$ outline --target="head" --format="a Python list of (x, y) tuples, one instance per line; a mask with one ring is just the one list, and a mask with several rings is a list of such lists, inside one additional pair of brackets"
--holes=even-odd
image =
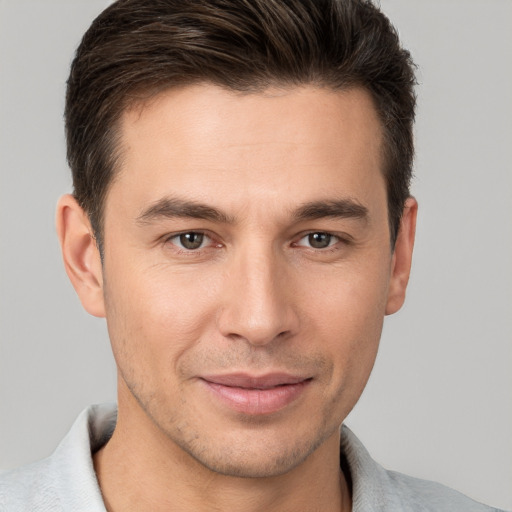
[(413, 126), (415, 102), (413, 65), (409, 53), (400, 46), (397, 34), (385, 16), (369, 0), (296, 0), (283, 2), (272, 0), (239, 1), (163, 0), (147, 2), (140, 0), (125, 0), (114, 3), (95, 20), (79, 46), (69, 76), (65, 110), (68, 158), (73, 175), (74, 193), (79, 203), (88, 215), (101, 251), (104, 201), (110, 185), (119, 171), (123, 153), (119, 125), (123, 112), (145, 102), (165, 89), (206, 82), (242, 93), (254, 93), (272, 87), (282, 88), (311, 85), (337, 91), (360, 87), (369, 91), (383, 129), (383, 174), (386, 184), (390, 233), (392, 246), (396, 238), (405, 201), (408, 196), (413, 157)]
[(323, 449), (332, 454), (339, 426), (358, 399), (369, 376), (377, 351), (384, 316), (399, 309), (404, 299), (414, 239), (415, 201), (407, 197), (412, 156), (413, 78), (410, 61), (386, 18), (369, 2), (341, 1), (125, 1), (113, 4), (93, 23), (78, 49), (69, 81), (66, 111), (69, 157), (74, 176), (75, 196), (62, 199), (57, 220), (66, 268), (86, 310), (95, 315), (106, 317), (119, 375), (119, 424), (122, 431), (138, 445), (142, 436), (147, 447), (157, 438), (152, 456), (180, 452), (175, 458), (229, 476), (262, 477), (288, 473)]

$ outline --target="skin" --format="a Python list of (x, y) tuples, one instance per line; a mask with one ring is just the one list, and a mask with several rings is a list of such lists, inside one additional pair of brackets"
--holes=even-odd
[[(403, 303), (410, 269), (417, 205), (412, 197), (407, 201), (396, 246), (390, 245), (385, 182), (382, 175), (381, 127), (370, 96), (362, 88), (339, 92), (311, 87), (272, 90), (243, 95), (207, 84), (168, 90), (144, 105), (125, 112), (121, 126), (123, 157), (120, 171), (107, 194), (104, 217), (104, 260), (102, 264), (87, 217), (71, 196), (64, 196), (58, 205), (57, 221), (66, 269), (86, 311), (106, 318), (118, 370), (118, 424), (111, 440), (94, 456), (95, 466), (107, 507), (109, 511), (143, 510), (335, 511), (351, 509), (350, 493), (339, 467), (339, 427), (359, 398), (375, 362), (384, 316), (398, 310)], [(236, 371), (258, 377), (278, 372), (308, 379), (297, 397), (275, 411), (260, 414), (257, 409), (239, 411), (223, 402), (204, 381), (205, 376), (230, 374)], [(359, 214), (327, 215), (325, 205), (354, 204)], [(202, 233), (203, 243), (198, 249), (183, 248), (181, 233)], [(217, 212), (200, 219), (187, 202), (199, 203)], [(314, 201), (318, 214), (297, 211)], [(313, 234), (328, 242), (325, 247), (312, 246)]]

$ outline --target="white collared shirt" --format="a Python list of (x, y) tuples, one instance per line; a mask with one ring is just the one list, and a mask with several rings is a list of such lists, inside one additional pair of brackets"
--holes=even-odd
[[(33, 464), (0, 475), (0, 512), (106, 512), (93, 464), (92, 454), (98, 450), (110, 439), (116, 424), (117, 412), (115, 404), (92, 405), (80, 414), (69, 432), (51, 456)], [(352, 483), (353, 512), (500, 512), (476, 502), (458, 492), (436, 483), (414, 478), (398, 473), (386, 470), (373, 460), (362, 444), (346, 426), (341, 427), (341, 456), (347, 461)]]

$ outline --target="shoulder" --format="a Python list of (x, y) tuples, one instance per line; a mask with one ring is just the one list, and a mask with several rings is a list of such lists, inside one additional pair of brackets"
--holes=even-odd
[(396, 472), (387, 470), (373, 460), (359, 439), (344, 425), (341, 430), (341, 457), (346, 461), (352, 482), (353, 500), (353, 512), (452, 512), (456, 511), (473, 512), (500, 512), (496, 509), (479, 503), (460, 493), (441, 484), (412, 477)]
[(396, 472), (384, 470), (386, 474), (389, 485), (387, 492), (389, 496), (390, 501), (399, 503), (402, 508), (396, 510), (407, 510), (418, 512), (450, 512), (454, 511), (477, 512), (499, 512), (498, 509), (482, 504), (455, 490), (438, 483), (416, 478)]
[(108, 441), (114, 428), (117, 415), (115, 405), (105, 405), (90, 406), (80, 414), (69, 432), (50, 457), (24, 467), (0, 475), (0, 512), (67, 512), (71, 510), (82, 510), (104, 512), (105, 510), (96, 476), (94, 471), (92, 454)]
[(27, 512), (36, 510), (41, 512), (50, 511), (57, 511), (62, 509), (57, 491), (52, 476), (51, 463), (51, 459), (48, 458), (18, 469), (0, 475), (0, 509), (3, 512)]

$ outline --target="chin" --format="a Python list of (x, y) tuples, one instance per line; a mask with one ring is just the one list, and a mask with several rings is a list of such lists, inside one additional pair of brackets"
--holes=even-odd
[(267, 435), (265, 439), (260, 435), (256, 435), (250, 440), (245, 439), (231, 440), (216, 443), (213, 441), (206, 446), (202, 445), (197, 439), (190, 446), (182, 443), (180, 447), (204, 467), (217, 474), (233, 477), (244, 478), (264, 478), (275, 477), (286, 474), (302, 463), (330, 436), (326, 432), (324, 436), (310, 440), (307, 435), (300, 435), (292, 444), (289, 436), (285, 439), (280, 439)]
[(251, 453), (242, 452), (235, 454), (227, 452), (220, 457), (213, 458), (211, 457), (195, 457), (197, 461), (209, 470), (220, 475), (239, 478), (267, 478), (279, 476), (287, 473), (292, 470), (302, 462), (308, 456), (298, 453), (290, 456), (290, 454), (273, 456), (267, 453), (258, 453), (256, 457)]

